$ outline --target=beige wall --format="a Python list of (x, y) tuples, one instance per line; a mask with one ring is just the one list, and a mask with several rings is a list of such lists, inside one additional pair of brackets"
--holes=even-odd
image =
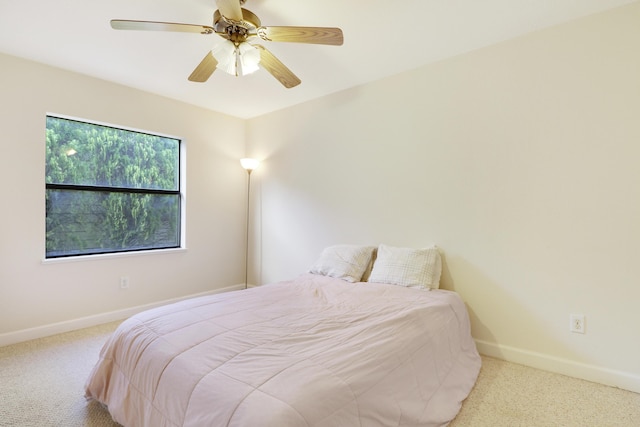
[[(0, 162), (2, 197), (0, 215), (0, 344), (105, 320), (104, 312), (116, 317), (128, 314), (126, 309), (239, 284), (244, 281), (244, 244), (246, 189), (246, 174), (237, 161), (245, 154), (244, 121), (117, 85), (0, 54), (0, 128), (2, 136)], [(70, 262), (43, 263), (45, 218), (44, 189), (44, 138), (46, 113), (55, 113), (181, 137), (186, 145), (187, 250), (176, 253), (141, 255)], [(130, 277), (130, 288), (125, 291), (119, 289), (119, 278), (122, 274)], [(83, 323), (75, 321), (87, 317)]]
[[(483, 353), (640, 391), (640, 309), (640, 267), (638, 245), (640, 238), (640, 18), (639, 3), (543, 31), (249, 121), (247, 129), (248, 153), (264, 161), (254, 174), (256, 215), (252, 279), (259, 284), (289, 278), (307, 270), (324, 246), (338, 243), (387, 244), (418, 247), (434, 242), (445, 250), (446, 264), (442, 287), (461, 293), (471, 312), (473, 333)], [(569, 333), (569, 314), (578, 313), (586, 315), (586, 335)]]

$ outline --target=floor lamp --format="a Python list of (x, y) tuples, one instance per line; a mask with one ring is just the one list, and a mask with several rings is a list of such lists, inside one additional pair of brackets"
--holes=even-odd
[(248, 286), (248, 263), (249, 241), (250, 208), (250, 191), (251, 173), (259, 164), (258, 160), (250, 158), (244, 158), (240, 160), (240, 162), (242, 167), (246, 170), (248, 174), (247, 187), (247, 195), (246, 228), (245, 257), (245, 290)]

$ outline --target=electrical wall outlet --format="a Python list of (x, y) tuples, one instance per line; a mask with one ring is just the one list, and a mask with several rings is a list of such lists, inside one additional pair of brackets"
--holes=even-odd
[(129, 277), (127, 276), (124, 276), (120, 277), (120, 289), (122, 289), (124, 290), (129, 288)]
[(581, 314), (571, 314), (570, 317), (570, 331), (574, 333), (579, 333), (584, 334), (585, 332), (585, 316)]

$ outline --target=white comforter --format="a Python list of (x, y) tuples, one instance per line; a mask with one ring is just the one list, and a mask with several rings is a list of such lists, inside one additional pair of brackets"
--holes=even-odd
[(106, 404), (114, 420), (128, 427), (197, 426), (285, 427), (290, 426), (445, 426), (456, 414), (476, 381), (481, 362), (470, 334), (468, 314), (464, 304), (456, 293), (440, 290), (426, 291), (372, 283), (349, 283), (328, 277), (305, 274), (295, 280), (239, 291), (192, 299), (141, 313), (124, 322), (105, 345), (86, 386), (86, 396)]

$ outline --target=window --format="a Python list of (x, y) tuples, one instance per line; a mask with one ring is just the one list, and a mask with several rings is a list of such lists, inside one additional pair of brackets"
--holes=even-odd
[(173, 138), (47, 115), (46, 123), (46, 258), (173, 248), (180, 247), (181, 215), (180, 171), (180, 140)]

